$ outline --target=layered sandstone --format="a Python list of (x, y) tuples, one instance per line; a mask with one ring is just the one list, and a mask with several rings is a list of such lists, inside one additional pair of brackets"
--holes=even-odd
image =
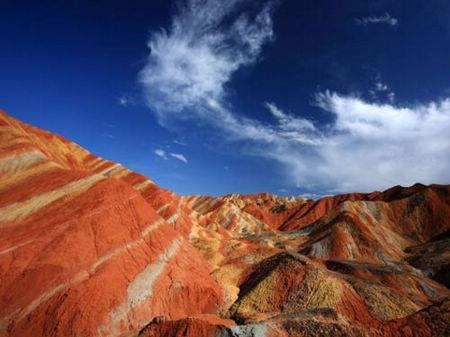
[(189, 242), (188, 233), (192, 225), (184, 213), (179, 197), (160, 189), (151, 181), (128, 170), (121, 166), (94, 156), (85, 150), (63, 138), (23, 124), (2, 113), (0, 117), (0, 269), (1, 273), (0, 292), (0, 336), (119, 336), (137, 333), (154, 317), (163, 316), (178, 319), (191, 315), (207, 313), (214, 314), (223, 297), (220, 285), (211, 275), (211, 266)]
[(159, 187), (152, 181), (117, 164), (95, 156), (79, 146), (61, 137), (27, 125), (0, 111), (0, 336), (258, 336), (450, 336), (449, 277), (450, 253), (450, 186), (418, 184), (407, 188), (397, 186), (383, 192), (357, 193), (311, 200), (300, 197), (281, 197), (268, 194), (242, 195), (236, 194), (220, 197), (190, 196), (182, 197)]

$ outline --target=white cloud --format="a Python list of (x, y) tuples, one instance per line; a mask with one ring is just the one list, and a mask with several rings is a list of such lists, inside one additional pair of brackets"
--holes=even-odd
[[(170, 30), (152, 34), (149, 41), (150, 54), (147, 63), (140, 76), (148, 104), (163, 125), (189, 118), (220, 131), (216, 137), (222, 136), (226, 141), (246, 141), (245, 149), (248, 153), (280, 162), (286, 170), (286, 175), (292, 184), (299, 188), (322, 192), (367, 191), (386, 188), (395, 184), (409, 185), (419, 181), (425, 183), (450, 181), (450, 148), (448, 132), (450, 128), (450, 99), (412, 106), (402, 106), (393, 103), (395, 95), (386, 84), (378, 81), (372, 90), (378, 95), (382, 93), (388, 98), (385, 103), (367, 101), (359, 97), (328, 92), (317, 93), (315, 104), (330, 113), (333, 122), (324, 126), (317, 126), (312, 121), (284, 111), (271, 101), (264, 104), (273, 117), (273, 123), (265, 123), (236, 114), (227, 101), (226, 85), (236, 70), (256, 62), (264, 44), (273, 38), (271, 14), (273, 6), (271, 2), (263, 3), (252, 17), (241, 13), (236, 20), (231, 20), (241, 9), (246, 0), (189, 0), (179, 11), (173, 19)], [(169, 153), (172, 157), (188, 162), (182, 154)], [(370, 19), (367, 23), (380, 23), (379, 19)], [(385, 15), (392, 23), (391, 15)]]
[(125, 106), (124, 107), (128, 105), (128, 101), (127, 98), (122, 96), (123, 97), (119, 97), (118, 102), (121, 106)]
[(398, 23), (398, 19), (394, 17), (393, 17), (388, 13), (383, 14), (385, 15), (377, 16), (371, 16), (359, 18), (355, 19), (355, 24), (365, 26), (373, 24), (387, 24), (391, 26), (396, 26)]
[(317, 104), (322, 108), (332, 113), (337, 119), (322, 144), (315, 149), (319, 157), (317, 162), (321, 178), (326, 180), (338, 190), (360, 190), (367, 191), (375, 188), (382, 189), (397, 184), (408, 185), (418, 182), (429, 183), (450, 181), (450, 137), (448, 131), (450, 127), (450, 98), (435, 102), (407, 107), (384, 104), (369, 103), (355, 96), (345, 96), (329, 92), (317, 94)]
[(306, 194), (301, 194), (300, 196), (305, 198), (308, 199), (317, 200), (321, 198), (328, 196), (324, 194), (308, 193), (304, 193)]
[(384, 99), (390, 102), (390, 103), (394, 103), (395, 101), (395, 92), (391, 91), (389, 86), (381, 81), (381, 77), (378, 75), (376, 78), (375, 82), (373, 87), (369, 92), (373, 100), (379, 101)]
[[(146, 65), (138, 77), (144, 88), (147, 103), (158, 116), (161, 123), (166, 125), (171, 117), (181, 118), (203, 117), (213, 121), (222, 118), (221, 114), (230, 114), (224, 107), (225, 91), (224, 87), (236, 70), (256, 62), (264, 44), (273, 38), (271, 14), (273, 6), (271, 0), (262, 5), (256, 13), (242, 13), (242, 7), (249, 2), (245, 0), (187, 0), (186, 4), (180, 7), (178, 13), (174, 16), (170, 29), (153, 33), (148, 42), (150, 53)], [(230, 20), (231, 15), (239, 14), (235, 20)]]
[(121, 95), (117, 100), (118, 104), (124, 107), (127, 107), (131, 105), (135, 105), (136, 104), (135, 100), (132, 96), (128, 95)]
[(181, 146), (187, 146), (187, 144), (178, 140), (177, 141), (176, 139), (172, 141), (173, 143)]
[(328, 193), (335, 192), (368, 191), (387, 188), (397, 184), (410, 185), (418, 182), (427, 183), (448, 183), (450, 179), (450, 121), (450, 98), (424, 104), (409, 106), (394, 105), (390, 103), (372, 103), (353, 95), (342, 95), (332, 92), (326, 91), (316, 95), (316, 105), (332, 114), (335, 122), (319, 129), (304, 134), (311, 139), (309, 144), (300, 145), (282, 136), (281, 132), (277, 132), (272, 143), (262, 146), (254, 152), (262, 156), (275, 159), (284, 165), (291, 181), (298, 187), (303, 189)]
[(160, 149), (155, 149), (154, 151), (155, 155), (164, 159), (167, 159), (166, 152), (164, 150)]
[(171, 153), (170, 154), (171, 156), (185, 163), (188, 163), (188, 161), (184, 155), (183, 154)]
[(165, 160), (167, 160), (169, 155), (172, 157), (185, 163), (188, 163), (188, 161), (184, 155), (183, 154), (173, 153), (169, 153), (167, 154), (165, 150), (161, 149), (155, 149), (154, 151), (155, 155)]
[(272, 114), (276, 119), (278, 123), (280, 131), (288, 132), (293, 131), (297, 132), (303, 130), (316, 130), (312, 122), (306, 119), (302, 118), (294, 117), (290, 115), (285, 114), (283, 110), (282, 110), (273, 103), (265, 102), (265, 106)]
[(395, 101), (395, 93), (393, 92), (389, 92), (387, 95), (388, 100), (392, 103)]
[(386, 91), (388, 90), (388, 86), (385, 84), (381, 82), (376, 82), (375, 85), (377, 91)]

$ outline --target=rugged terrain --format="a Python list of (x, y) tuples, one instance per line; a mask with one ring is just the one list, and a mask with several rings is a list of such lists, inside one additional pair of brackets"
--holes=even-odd
[(0, 336), (183, 336), (198, 337), (265, 336), (450, 336), (450, 185), (395, 187), (383, 192), (347, 194), (311, 200), (299, 197), (286, 198), (268, 194), (182, 197), (159, 187), (152, 181), (117, 164), (95, 156), (79, 146), (61, 137), (25, 124), (0, 111)]

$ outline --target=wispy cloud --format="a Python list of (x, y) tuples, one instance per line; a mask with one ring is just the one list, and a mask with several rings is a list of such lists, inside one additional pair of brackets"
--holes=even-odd
[(131, 105), (135, 105), (136, 101), (135, 100), (132, 96), (128, 95), (121, 95), (117, 100), (118, 104), (122, 106), (123, 107), (127, 107)]
[(387, 84), (383, 83), (380, 76), (377, 76), (373, 85), (372, 89), (369, 90), (369, 93), (373, 99), (377, 101), (385, 99), (389, 101), (390, 103), (394, 103), (396, 95), (395, 94), (390, 88)]
[[(251, 154), (280, 162), (286, 170), (286, 175), (297, 188), (327, 192), (382, 189), (395, 184), (408, 185), (418, 181), (425, 183), (450, 181), (450, 142), (448, 134), (450, 127), (450, 98), (424, 104), (402, 106), (389, 100), (390, 88), (380, 81), (373, 86), (374, 93), (388, 95), (388, 100), (371, 102), (354, 95), (344, 95), (327, 91), (316, 94), (314, 105), (330, 113), (332, 122), (322, 127), (291, 112), (287, 113), (273, 102), (265, 102), (264, 106), (272, 115), (272, 123), (266, 123), (237, 114), (227, 100), (226, 85), (238, 69), (256, 63), (265, 44), (273, 39), (272, 20), (273, 2), (261, 2), (255, 13), (242, 13), (242, 6), (247, 0), (232, 0), (225, 2), (217, 0), (189, 0), (174, 17), (170, 29), (152, 34), (149, 41), (150, 54), (146, 65), (140, 74), (140, 80), (144, 88), (148, 104), (163, 125), (187, 119), (193, 119), (221, 131), (218, 135), (227, 141), (245, 141)], [(397, 24), (389, 14), (377, 19), (361, 20), (361, 24), (387, 21)], [(171, 157), (187, 161), (184, 156), (170, 153)]]
[(375, 16), (371, 16), (363, 17), (355, 19), (355, 22), (357, 25), (366, 26), (374, 24), (386, 24), (392, 26), (396, 26), (398, 23), (398, 19), (394, 17), (393, 17), (388, 13), (383, 14), (385, 15)]
[(176, 153), (167, 153), (165, 150), (161, 149), (155, 149), (154, 152), (155, 155), (165, 160), (169, 160), (168, 156), (172, 157), (176, 159), (185, 163), (188, 163), (188, 161), (186, 157), (182, 154)]
[(188, 161), (184, 155), (182, 154), (174, 153), (170, 153), (170, 157), (171, 156), (176, 159), (185, 163), (188, 163)]
[(264, 44), (273, 39), (271, 14), (273, 10), (273, 1), (265, 2), (256, 13), (240, 13), (234, 21), (229, 18), (241, 10), (247, 0), (231, 0), (227, 1), (211, 0), (188, 0), (173, 18), (170, 29), (153, 33), (148, 42), (150, 53), (146, 65), (138, 77), (144, 88), (148, 105), (158, 115), (160, 123), (167, 124), (169, 119), (200, 117), (215, 121), (231, 117), (224, 107), (225, 91), (224, 86), (231, 78), (233, 73), (242, 66), (247, 66), (256, 62)]
[(160, 149), (155, 149), (154, 152), (155, 155), (161, 158), (166, 159), (167, 159), (166, 152), (164, 150)]
[(277, 121), (279, 126), (280, 131), (288, 132), (292, 131), (309, 130), (316, 130), (312, 122), (306, 119), (292, 116), (287, 114), (281, 109), (274, 104), (276, 103), (270, 102), (265, 102), (265, 107), (270, 111)]
[(187, 144), (181, 141), (175, 139), (175, 140), (172, 141), (173, 143), (181, 146), (187, 146)]
[(324, 194), (310, 193), (307, 193), (299, 195), (307, 199), (317, 200), (321, 198), (328, 196)]

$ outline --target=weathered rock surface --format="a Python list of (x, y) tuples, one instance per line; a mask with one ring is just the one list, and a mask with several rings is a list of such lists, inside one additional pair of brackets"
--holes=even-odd
[(221, 197), (190, 196), (182, 197), (159, 187), (152, 181), (121, 166), (93, 155), (79, 146), (61, 137), (20, 122), (0, 111), (0, 336), (197, 336), (268, 336), (450, 336), (449, 266), (450, 261), (450, 186), (417, 184), (406, 188), (397, 186), (383, 192), (357, 193), (311, 200), (300, 197), (280, 197), (264, 193), (252, 195), (229, 195)]
[[(219, 284), (211, 275), (211, 266), (189, 242), (188, 233), (192, 225), (187, 216), (183, 216), (180, 198), (155, 186), (153, 182), (118, 165), (93, 156), (85, 150), (61, 137), (36, 129), (15, 120), (2, 113), (0, 117), (0, 269), (0, 336), (118, 336), (136, 334), (156, 316), (166, 316), (172, 319), (179, 319), (191, 315), (207, 313), (215, 314), (218, 305), (222, 302), (223, 292)], [(166, 206), (164, 211), (158, 212), (162, 204)]]

